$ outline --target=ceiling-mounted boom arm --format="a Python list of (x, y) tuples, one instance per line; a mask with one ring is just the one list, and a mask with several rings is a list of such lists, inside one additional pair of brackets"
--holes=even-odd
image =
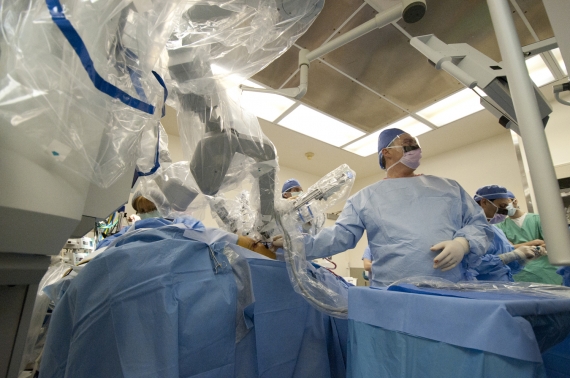
[(381, 28), (402, 18), (408, 23), (413, 23), (418, 21), (424, 16), (426, 9), (426, 4), (425, 0), (401, 0), (401, 3), (382, 12), (375, 0), (364, 0), (379, 12), (374, 18), (324, 44), (312, 51), (305, 49), (299, 50), (299, 62), (300, 84), (297, 88), (272, 89), (254, 88), (242, 85), (239, 87), (243, 90), (258, 92), (273, 93), (296, 99), (301, 99), (306, 93), (308, 89), (308, 70), (311, 62), (364, 35), (376, 29)]

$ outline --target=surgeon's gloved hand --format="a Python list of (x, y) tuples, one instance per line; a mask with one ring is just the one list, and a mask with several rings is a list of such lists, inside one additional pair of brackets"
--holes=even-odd
[(508, 264), (514, 261), (518, 261), (524, 264), (525, 263), (531, 260), (538, 258), (547, 254), (546, 250), (542, 247), (538, 246), (522, 246), (510, 252), (504, 253), (498, 256), (502, 260), (504, 264)]
[(515, 252), (522, 260), (527, 261), (529, 261), (538, 258), (547, 254), (546, 250), (543, 247), (539, 246), (522, 246), (512, 251)]
[(281, 248), (283, 248), (284, 244), (284, 242), (283, 235), (276, 235), (278, 236), (274, 236), (271, 245), (272, 243), (270, 250), (274, 252), (278, 249)]
[(545, 247), (545, 243), (543, 240), (539, 239), (535, 239), (535, 240), (530, 241), (522, 244), (522, 246), (536, 246)]
[(456, 266), (461, 262), (465, 254), (469, 252), (469, 242), (464, 237), (459, 237), (454, 239), (441, 242), (433, 246), (430, 250), (434, 252), (442, 250), (434, 259), (433, 269), (440, 269), (443, 271), (447, 271), (454, 268)]

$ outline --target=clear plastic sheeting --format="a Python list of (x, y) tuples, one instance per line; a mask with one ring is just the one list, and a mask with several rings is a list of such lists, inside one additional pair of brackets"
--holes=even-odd
[(136, 163), (137, 165), (137, 175), (142, 176), (152, 175), (161, 166), (167, 166), (173, 163), (168, 148), (168, 136), (164, 128), (160, 122), (158, 122), (154, 125), (150, 124), (143, 130), (141, 138), (139, 156)]
[(438, 277), (410, 277), (396, 281), (387, 287), (389, 291), (391, 287), (405, 285), (412, 285), (421, 288), (425, 288), (469, 292), (484, 292), (502, 294), (520, 294), (534, 296), (560, 298), (570, 298), (570, 288), (562, 286), (527, 282), (497, 282), (467, 281), (455, 283)]
[[(284, 246), (284, 255), (288, 271), (293, 287), (297, 293), (301, 294), (311, 305), (331, 316), (342, 318), (348, 318), (348, 290), (335, 290), (334, 286), (323, 284), (307, 271), (307, 262), (304, 245), (303, 225), (314, 218), (308, 218), (306, 214), (313, 214), (318, 211), (323, 212), (338, 202), (346, 199), (352, 188), (355, 178), (355, 172), (344, 164), (326, 175), (311, 187), (297, 201), (281, 201), (278, 211), (277, 220), (279, 227), (283, 230)], [(337, 285), (342, 285), (339, 280)]]
[(37, 370), (38, 364), (46, 337), (49, 320), (48, 310), (50, 306), (51, 301), (48, 295), (44, 292), (44, 288), (62, 279), (65, 273), (71, 269), (72, 265), (65, 263), (58, 257), (54, 257), (55, 263), (50, 266), (40, 282), (31, 318), (22, 359), (22, 369), (26, 368)]
[(236, 1), (218, 0), (197, 0), (187, 2), (188, 6), (181, 16), (167, 44), (168, 56), (162, 58), (163, 68), (167, 65), (174, 86), (178, 93), (209, 94), (213, 92), (214, 82), (223, 83), (225, 87), (235, 86), (258, 72), (286, 51), (309, 27), (324, 6), (324, 0), (240, 0)]
[[(245, 181), (253, 181), (251, 207), (259, 210), (259, 222), (255, 230), (266, 239), (273, 234), (275, 229), (274, 214), (274, 203), (276, 196), (277, 157), (274, 145), (262, 132), (257, 118), (252, 114), (244, 110), (229, 96), (229, 92), (221, 92), (213, 95), (216, 99), (216, 105), (209, 101), (206, 106), (200, 102), (191, 104), (199, 106), (179, 113), (179, 126), (181, 133), (181, 140), (185, 148), (185, 153), (190, 162), (190, 168), (199, 189), (204, 195), (213, 197), (234, 189)], [(184, 95), (186, 99), (190, 96), (197, 100), (196, 95)]]
[(257, 223), (258, 213), (251, 208), (250, 203), (250, 194), (246, 189), (238, 194), (234, 200), (228, 200), (221, 196), (208, 197), (211, 210), (212, 216), (216, 221), (219, 227), (229, 232), (245, 236), (256, 237), (259, 239), (260, 235), (254, 230)]
[(108, 187), (136, 161), (141, 132), (150, 124), (154, 126), (160, 117), (164, 99), (164, 89), (152, 72), (186, 1), (165, 0), (133, 1), (120, 0), (87, 2), (79, 0), (33, 0), (29, 1), (2, 1), (1, 12), (2, 37), (0, 41), (0, 126), (8, 128), (15, 128), (28, 137), (32, 148), (44, 151), (48, 158), (100, 186)]
[(154, 175), (139, 178), (140, 184), (140, 189), (143, 196), (153, 202), (161, 215), (166, 218), (173, 219), (185, 215), (190, 215), (207, 205), (203, 196), (201, 196), (187, 161), (182, 161), (167, 165), (162, 165)]
[(191, 170), (201, 193), (214, 199), (211, 204), (219, 204), (218, 196), (227, 192), (253, 176), (251, 208), (260, 210), (254, 231), (263, 239), (267, 239), (275, 233), (274, 209), (277, 158), (275, 149), (271, 141), (262, 133), (257, 117), (241, 108), (237, 86), (284, 53), (308, 28), (324, 5), (324, 0), (294, 1), (255, 0), (221, 1), (189, 1), (176, 26), (166, 46), (166, 53), (161, 56), (159, 71), (164, 72), (170, 91), (169, 103), (178, 110), (178, 124), (185, 157), (190, 163)]

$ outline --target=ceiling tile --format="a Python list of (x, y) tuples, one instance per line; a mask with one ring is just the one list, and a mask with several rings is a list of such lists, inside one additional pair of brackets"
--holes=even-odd
[(544, 40), (550, 38), (554, 36), (547, 14), (542, 1), (532, 0), (516, 0), (519, 6), (523, 12), (525, 16), (538, 36), (540, 40)]
[(298, 45), (309, 50), (313, 50), (325, 42), (345, 21), (351, 15), (363, 4), (363, 0), (326, 0), (323, 9), (315, 21), (307, 31), (297, 42)]
[(274, 61), (263, 70), (252, 77), (252, 79), (275, 89), (279, 88), (298, 68), (298, 63), (299, 49), (293, 46), (280, 57)]
[[(308, 91), (301, 101), (309, 105), (367, 132), (374, 131), (394, 121), (404, 117), (406, 113), (382, 98), (336, 71), (324, 63), (316, 61), (311, 64), (309, 72), (309, 80)], [(298, 75), (287, 85), (292, 87), (300, 85)]]
[[(433, 34), (446, 43), (466, 43), (470, 45), (496, 61), (502, 61), (500, 54), (486, 0), (471, 0), (467, 1), (447, 0), (427, 0), (427, 11), (423, 19), (413, 24), (408, 24), (401, 20), (397, 23), (413, 36)], [(533, 38), (521, 19), (509, 3), (513, 13), (513, 18), (522, 46), (536, 42)]]
[[(375, 30), (324, 56), (324, 60), (381, 94), (400, 106), (411, 111), (418, 110), (464, 87), (447, 73), (437, 70), (427, 62), (426, 58), (409, 44), (408, 39), (391, 24), (383, 28)], [(350, 30), (373, 17), (373, 9), (367, 6), (351, 21), (346, 30)]]

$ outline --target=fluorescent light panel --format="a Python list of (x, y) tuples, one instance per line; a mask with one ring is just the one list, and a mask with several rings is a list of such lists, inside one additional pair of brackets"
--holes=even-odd
[(551, 51), (553, 54), (564, 74), (568, 75), (568, 74), (565, 63), (562, 57), (561, 52), (559, 48), (556, 48)]
[(424, 118), (439, 127), (467, 116), (484, 109), (480, 102), (480, 98), (472, 91), (466, 88), (442, 100), (441, 100), (417, 113), (420, 117)]
[[(295, 101), (280, 95), (268, 93), (254, 92), (243, 90), (241, 98), (241, 104), (243, 108), (251, 112), (257, 116), (271, 122), (275, 121), (277, 118), (293, 105), (295, 104)], [(242, 83), (243, 85), (256, 88), (263, 88), (263, 87), (251, 81), (248, 80)]]
[(536, 85), (536, 86), (540, 87), (546, 84), (553, 82), (555, 79), (552, 73), (549, 69), (540, 55), (535, 55), (535, 56), (526, 60), (525, 62), (531, 78)]
[(392, 128), (398, 128), (415, 137), (431, 130), (430, 127), (409, 116), (396, 122), (345, 147), (344, 149), (364, 157), (371, 155), (378, 152), (378, 135), (384, 130)]
[(332, 145), (339, 147), (365, 134), (364, 133), (344, 123), (308, 107), (304, 105), (300, 105), (281, 120), (278, 124), (282, 126)]
[(474, 87), (476, 88), (473, 88), (476, 93), (480, 96), (483, 97), (487, 97), (487, 95), (483, 90), (478, 87)]

